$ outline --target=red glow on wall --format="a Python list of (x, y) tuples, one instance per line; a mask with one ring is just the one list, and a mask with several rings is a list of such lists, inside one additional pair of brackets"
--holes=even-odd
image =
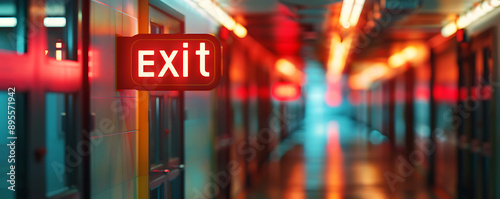
[(247, 87), (240, 86), (238, 87), (234, 87), (236, 88), (232, 89), (232, 95), (237, 99), (241, 101), (242, 101), (246, 100), (248, 96), (248, 92), (246, 88)]
[[(45, 92), (78, 92), (81, 88), (83, 75), (82, 74), (82, 53), (78, 54), (77, 61), (61, 59), (59, 62), (54, 58), (46, 56), (47, 50), (47, 31), (43, 25), (38, 31), (30, 31), (29, 37), (24, 39), (26, 39), (28, 51), (20, 54), (13, 51), (4, 51), (0, 52), (0, 59), (2, 62), (0, 66), (0, 87), (5, 88), (16, 86), (16, 91), (25, 92), (33, 89), (42, 90)], [(78, 45), (78, 49), (81, 53), (81, 45)], [(59, 45), (64, 48), (64, 42)]]
[(349, 94), (349, 95), (348, 99), (350, 104), (355, 106), (361, 104), (361, 102), (362, 100), (360, 91), (356, 90), (352, 90)]
[(458, 97), (458, 92), (457, 88), (453, 86), (435, 85), (434, 88), (433, 93), (433, 97), (437, 102), (441, 102), (454, 103), (457, 101)]
[(94, 79), (99, 77), (100, 76), (98, 72), (99, 72), (100, 67), (98, 67), (99, 62), (97, 62), (101, 59), (100, 56), (100, 52), (96, 49), (92, 49), (94, 50), (89, 50), (88, 54), (89, 58), (88, 67), (88, 73), (89, 79)]
[(230, 33), (228, 29), (223, 26), (220, 27), (220, 33), (219, 31), (220, 37), (222, 40), (227, 40), (229, 37), (229, 33)]
[[(326, 145), (327, 151), (326, 156), (325, 175), (326, 187), (332, 187), (341, 188), (345, 186), (345, 177), (342, 171), (344, 170), (343, 165), (343, 158), (344, 160), (340, 139), (340, 129), (338, 121), (330, 121), (327, 126), (327, 147)], [(326, 198), (343, 198), (341, 193), (332, 192), (328, 194)]]
[(341, 105), (342, 101), (341, 95), (339, 91), (331, 90), (327, 90), (326, 94), (325, 95), (325, 100), (328, 106), (333, 107), (339, 107)]
[(462, 87), (459, 89), (459, 93), (460, 101), (464, 101), (466, 100), (468, 96), (467, 87)]
[(493, 91), (491, 86), (485, 86), (481, 87), (481, 95), (483, 100), (491, 100), (492, 94)]
[[(470, 91), (470, 99), (473, 100), (490, 100), (491, 98), (492, 90), (491, 86), (479, 86), (481, 87), (476, 86), (474, 87), (472, 87)], [(464, 98), (464, 102), (466, 99), (468, 98)]]
[(256, 98), (257, 96), (258, 98), (258, 90), (257, 86), (253, 85), (250, 85), (248, 91), (248, 97), (252, 99)]
[(300, 96), (301, 92), (300, 87), (298, 84), (290, 82), (278, 82), (273, 85), (272, 90), (272, 95), (275, 100), (282, 101), (292, 101), (297, 100)]
[(456, 39), (458, 43), (463, 42), (464, 42), (466, 37), (465, 30), (463, 29), (459, 29), (461, 30), (457, 30), (456, 35)]
[(426, 86), (428, 85), (419, 85), (415, 87), (415, 100), (418, 101), (428, 101), (430, 98), (430, 89)]
[(341, 91), (342, 91), (340, 82), (335, 82), (337, 83), (332, 83), (328, 84), (327, 90), (325, 94), (325, 101), (328, 106), (333, 107), (339, 107), (342, 103), (342, 95)]
[(269, 99), (270, 95), (270, 89), (267, 87), (259, 87), (258, 90), (258, 94), (259, 98), (264, 99)]

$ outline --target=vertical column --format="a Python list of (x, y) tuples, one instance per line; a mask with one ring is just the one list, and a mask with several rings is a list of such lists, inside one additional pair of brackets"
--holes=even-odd
[[(436, 122), (437, 117), (436, 116), (437, 112), (436, 108), (436, 103), (434, 95), (434, 87), (436, 80), (436, 68), (435, 61), (436, 57), (435, 56), (435, 52), (432, 48), (430, 51), (430, 67), (431, 73), (429, 85), (429, 91), (430, 95), (429, 99), (430, 109), (430, 116), (429, 120), (430, 132), (429, 138), (431, 143), (435, 144), (435, 131), (437, 123)], [(428, 186), (433, 186), (434, 184), (435, 168), (435, 153), (430, 153), (428, 158), (429, 162), (429, 170), (427, 174), (427, 182)]]
[(373, 127), (372, 122), (372, 110), (373, 106), (372, 101), (372, 92), (370, 88), (366, 90), (365, 89), (366, 105), (366, 115), (367, 117), (365, 121), (368, 127), (371, 128)]
[[(468, 189), (470, 182), (470, 177), (467, 176), (468, 173), (466, 165), (470, 163), (470, 158), (466, 157), (469, 152), (467, 148), (463, 147), (465, 142), (468, 140), (468, 131), (470, 127), (466, 127), (466, 122), (471, 119), (467, 115), (457, 113), (457, 115), (460, 119), (462, 121), (458, 127), (458, 138), (459, 143), (457, 146), (457, 176), (458, 178), (457, 187), (459, 198), (466, 198), (469, 194), (470, 187)], [(473, 64), (465, 64), (467, 63), (471, 63), (472, 61), (468, 52), (466, 43), (462, 43), (457, 49), (458, 56), (457, 61), (459, 69), (458, 90), (459, 95), (458, 96), (457, 103), (458, 107), (466, 107), (468, 102), (468, 98), (462, 98), (468, 95), (467, 90), (469, 86), (473, 81), (474, 75), (470, 75), (476, 70), (472, 68)]]
[[(498, 122), (491, 122), (490, 141), (492, 147), (491, 152), (492, 152), (490, 165), (491, 171), (491, 175), (490, 177), (492, 186), (491, 188), (492, 192), (491, 197), (494, 198), (500, 198), (500, 136), (499, 131), (500, 125), (498, 125)], [(498, 91), (500, 83), (499, 70), (499, 62), (498, 58), (500, 57), (498, 54), (499, 53), (498, 48), (500, 46), (498, 37), (493, 37), (493, 42), (492, 56), (494, 57), (493, 61), (492, 74), (492, 83), (491, 106), (491, 111), (492, 121), (497, 121), (500, 116), (499, 106), (497, 104), (500, 100), (500, 92)], [(496, 26), (497, 30), (494, 32), (498, 33), (500, 27)]]
[[(138, 170), (137, 198), (149, 198), (149, 119), (149, 115), (148, 111), (149, 107), (149, 91), (137, 91), (137, 110), (136, 114), (138, 131), (137, 134), (137, 172)], [(144, 0), (142, 1), (138, 1), (138, 30), (140, 34), (145, 34), (149, 33), (149, 0)]]
[[(90, 0), (82, 0), (81, 3), (81, 27), (82, 35), (81, 33), (82, 69), (82, 86), (80, 94), (77, 97), (77, 103), (79, 100), (81, 108), (76, 110), (80, 112), (80, 114), (75, 114), (81, 116), (81, 126), (82, 132), (80, 139), (83, 143), (91, 143), (90, 133), (92, 129), (91, 128), (91, 117), (90, 94), (89, 69), (88, 65), (89, 61), (88, 52), (89, 52), (90, 34)], [(82, 175), (81, 182), (82, 190), (82, 199), (91, 199), (91, 164), (90, 153), (82, 157)]]
[(405, 73), (405, 110), (404, 114), (405, 120), (405, 139), (406, 153), (409, 155), (414, 149), (415, 134), (414, 131), (414, 84), (415, 80), (414, 69), (412, 66), (409, 66), (407, 71)]
[[(179, 156), (180, 162), (181, 164), (185, 164), (185, 156), (184, 135), (185, 130), (184, 132), (185, 127), (184, 126), (184, 122), (186, 119), (186, 112), (184, 107), (185, 97), (185, 92), (183, 91), (179, 91), (179, 111), (180, 123), (179, 128), (180, 126), (179, 133), (179, 143), (180, 141), (179, 147), (180, 151)], [(184, 199), (185, 197), (185, 169), (181, 169), (179, 179), (180, 187), (179, 194), (179, 198)]]
[(393, 150), (391, 151), (395, 151), (396, 147), (395, 140), (396, 140), (395, 135), (395, 118), (394, 114), (395, 108), (395, 78), (391, 79), (387, 82), (388, 86), (387, 94), (388, 96), (388, 122), (388, 132), (387, 132), (391, 149)]
[[(27, 30), (26, 26), (22, 25), (17, 25), (16, 28), (16, 32), (17, 36), (16, 41), (16, 46), (17, 52), (22, 52), (20, 53), (26, 52), (27, 44), (25, 38), (27, 38)], [(28, 14), (27, 13), (28, 1), (30, 0), (18, 0), (17, 3), (16, 17), (18, 21), (18, 24), (22, 24), (27, 21)], [(28, 26), (29, 28), (29, 23)]]
[[(45, 101), (44, 88), (36, 85), (42, 85), (40, 76), (42, 63), (45, 61), (42, 53), (46, 46), (46, 29), (42, 26), (35, 30), (36, 28), (28, 26), (32, 33), (28, 39), (29, 50), (28, 55), (35, 65), (29, 67), (33, 67), (33, 82), (27, 96), (27, 130), (26, 135), (27, 153), (25, 157), (27, 158), (26, 165), (26, 194), (27, 198), (45, 198), (46, 184), (45, 164), (44, 158), (46, 150), (45, 141)], [(44, 5), (45, 1), (31, 0), (27, 5), (31, 11), (27, 23), (36, 25), (43, 24), (43, 19), (45, 14)]]

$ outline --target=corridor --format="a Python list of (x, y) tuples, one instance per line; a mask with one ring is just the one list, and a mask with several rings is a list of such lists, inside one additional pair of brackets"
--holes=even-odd
[(0, 169), (0, 199), (341, 199), (500, 199), (500, 0), (0, 0), (0, 105)]
[[(401, 176), (398, 172), (399, 162), (390, 158), (395, 154), (390, 148), (387, 138), (375, 130), (371, 130), (363, 124), (344, 117), (332, 116), (324, 116), (324, 120), (307, 125), (285, 140), (270, 156), (270, 161), (266, 164), (255, 185), (246, 192), (241, 194), (238, 198), (288, 198), (292, 199), (313, 198), (325, 198), (329, 199), (342, 198), (371, 198), (375, 199), (394, 198), (404, 198), (427, 199), (439, 198), (426, 185), (426, 180), (420, 169), (409, 163), (408, 157), (404, 159), (411, 165), (411, 170), (404, 170), (406, 177)], [(395, 177), (390, 174), (399, 175)]]

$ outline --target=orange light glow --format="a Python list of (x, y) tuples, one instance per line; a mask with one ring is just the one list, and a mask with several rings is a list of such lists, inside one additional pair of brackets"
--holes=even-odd
[(240, 24), (237, 24), (234, 28), (233, 32), (236, 33), (234, 34), (241, 38), (244, 38), (247, 34), (247, 29)]
[(356, 75), (351, 75), (351, 76), (348, 81), (349, 87), (353, 90), (363, 90), (369, 88), (369, 86), (371, 82), (366, 78), (365, 78), (360, 74), (354, 74)]
[(99, 51), (97, 50), (89, 50), (88, 54), (89, 58), (88, 67), (88, 74), (89, 78), (93, 78), (98, 76), (98, 71), (99, 67), (93, 67), (98, 64), (96, 60), (99, 60)]
[(384, 76), (388, 71), (387, 67), (383, 64), (382, 63), (379, 63), (375, 64), (371, 67), (368, 68), (363, 71), (363, 75), (366, 76), (372, 81), (376, 80)]
[(397, 68), (405, 64), (406, 62), (405, 56), (404, 55), (400, 53), (396, 53), (389, 58), (388, 62), (391, 67), (396, 68)]
[(55, 46), (57, 50), (55, 52), (55, 57), (57, 61), (61, 61), (62, 59), (62, 49), (61, 51), (62, 45), (62, 41), (61, 43), (59, 39), (58, 42), (55, 43)]
[(296, 67), (289, 61), (285, 59), (279, 59), (275, 64), (275, 66), (276, 70), (277, 70), (283, 74), (287, 75), (288, 76), (292, 76), (294, 75), (296, 71)]
[(412, 60), (416, 58), (418, 54), (418, 51), (416, 47), (412, 46), (409, 46), (405, 48), (402, 52), (403, 55), (405, 56), (406, 60)]
[(297, 100), (300, 96), (300, 86), (297, 84), (290, 82), (278, 82), (273, 85), (272, 90), (272, 94), (273, 98), (279, 101), (290, 101)]
[(45, 50), (45, 55), (49, 54), (48, 53), (48, 50)]
[(372, 66), (365, 69), (361, 72), (353, 75), (349, 78), (349, 82), (348, 82), (351, 89), (356, 90), (361, 90), (368, 89), (372, 83), (379, 79), (384, 77), (389, 71), (385, 64), (379, 63), (377, 63), (373, 65)]
[(443, 37), (448, 37), (456, 33), (458, 29), (458, 28), (455, 22), (453, 21), (442, 28), (441, 33)]
[(352, 37), (351, 35), (347, 36), (342, 42), (338, 34), (333, 34), (331, 40), (330, 47), (330, 51), (327, 68), (327, 78), (329, 82), (333, 83), (339, 81), (346, 63), (347, 56), (349, 52), (350, 46), (351, 48)]
[(246, 28), (239, 24), (215, 2), (210, 0), (195, 0), (194, 2), (198, 4), (198, 6), (212, 17), (217, 21), (223, 26), (229, 30), (234, 32), (238, 37), (243, 38), (246, 36), (247, 32)]
[(343, 198), (342, 192), (336, 191), (337, 190), (343, 190), (344, 186), (345, 186), (344, 181), (345, 181), (343, 171), (344, 171), (343, 164), (343, 155), (341, 146), (340, 141), (340, 130), (339, 125), (337, 121), (329, 121), (327, 128), (327, 155), (325, 173), (325, 188), (331, 191), (327, 191), (325, 198), (330, 199), (334, 199)]
[(339, 35), (337, 34), (333, 34), (331, 38), (330, 47), (329, 57), (328, 61), (327, 70), (329, 71), (334, 70), (331, 68), (335, 68), (335, 61), (338, 56), (336, 57), (337, 53), (338, 55), (342, 49), (341, 48), (341, 39)]
[(306, 170), (305, 166), (303, 162), (296, 162), (290, 165), (289, 165), (291, 170), (290, 175), (284, 183), (285, 189), (283, 190), (287, 190), (282, 193), (283, 195), (279, 198), (296, 199), (306, 199), (306, 193), (305, 186), (306, 188), (305, 182), (307, 181), (306, 178)]

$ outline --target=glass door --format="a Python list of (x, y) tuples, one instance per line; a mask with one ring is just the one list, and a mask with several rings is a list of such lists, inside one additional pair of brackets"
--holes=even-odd
[(180, 101), (180, 97), (176, 91), (168, 92), (152, 93), (150, 97), (149, 124), (149, 148), (150, 170), (149, 184), (150, 190), (150, 198), (162, 199), (167, 198), (172, 199), (177, 198), (181, 198), (182, 184), (182, 173), (184, 166), (181, 160), (182, 141), (181, 136), (181, 124)]
[[(149, 148), (150, 170), (149, 178), (150, 198), (165, 199), (172, 199), (183, 198), (184, 192), (183, 183), (183, 135), (182, 124), (184, 121), (183, 116), (182, 99), (183, 93), (179, 91), (150, 91), (149, 114)], [(175, 34), (183, 32), (183, 21), (169, 14), (162, 9), (167, 5), (162, 5), (161, 8), (150, 6), (149, 10), (150, 16), (150, 34)]]

